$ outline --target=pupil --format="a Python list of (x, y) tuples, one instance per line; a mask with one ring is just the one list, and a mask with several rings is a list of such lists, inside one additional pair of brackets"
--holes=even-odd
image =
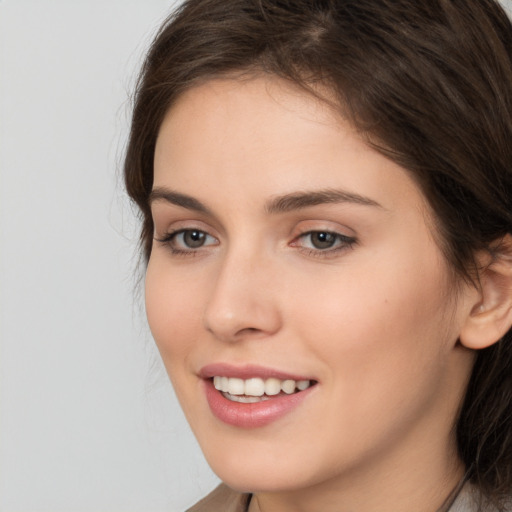
[(201, 247), (204, 243), (205, 239), (205, 233), (196, 230), (193, 230), (185, 232), (184, 237), (184, 241), (187, 246), (193, 248)]
[(311, 239), (313, 246), (318, 249), (324, 249), (332, 247), (335, 242), (336, 238), (332, 233), (324, 232), (318, 232), (312, 234)]

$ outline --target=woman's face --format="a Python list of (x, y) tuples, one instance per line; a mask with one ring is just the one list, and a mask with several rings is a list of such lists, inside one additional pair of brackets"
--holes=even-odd
[(154, 186), (151, 205), (155, 226), (154, 241), (146, 278), (146, 305), (150, 327), (185, 414), (211, 466), (223, 480), (235, 488), (251, 490), (287, 490), (349, 480), (356, 475), (378, 475), (380, 471), (409, 471), (411, 461), (446, 461), (453, 442), (450, 432), (472, 364), (472, 355), (457, 344), (458, 333), (469, 311), (464, 292), (456, 296), (451, 275), (435, 241), (434, 228), (422, 193), (404, 170), (367, 146), (350, 127), (323, 104), (276, 79), (258, 78), (246, 81), (215, 80), (187, 91), (167, 114), (160, 131), (155, 151)]

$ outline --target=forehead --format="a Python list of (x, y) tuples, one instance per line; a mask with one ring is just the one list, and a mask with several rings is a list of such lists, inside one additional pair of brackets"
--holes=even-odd
[(186, 91), (167, 113), (160, 130), (155, 150), (155, 186), (168, 185), (197, 189), (198, 183), (208, 183), (218, 193), (238, 187), (256, 193), (266, 190), (266, 194), (294, 192), (289, 189), (336, 188), (342, 186), (367, 195), (381, 195), (387, 189), (392, 189), (388, 202), (400, 193), (424, 197), (403, 169), (368, 146), (348, 122), (323, 101), (280, 79), (269, 77), (262, 77), (249, 80), (220, 79), (207, 82)]
[[(328, 101), (328, 91), (319, 91), (318, 97), (295, 84), (271, 75), (259, 75), (251, 78), (228, 77), (212, 79), (189, 88), (179, 96), (167, 113), (161, 126), (159, 134), (173, 126), (181, 131), (188, 128), (201, 129), (200, 134), (210, 127), (210, 123), (223, 123), (224, 130), (234, 128), (238, 131), (252, 129), (254, 138), (264, 131), (268, 133), (284, 129), (283, 121), (301, 119), (320, 124), (327, 124), (334, 126), (342, 120), (340, 113), (320, 99), (322, 93)], [(271, 120), (280, 122), (276, 124), (267, 122)], [(223, 134), (217, 130), (218, 137)]]
[(261, 77), (250, 80), (216, 79), (187, 90), (168, 112), (161, 127), (155, 153), (155, 184), (175, 184), (180, 187), (197, 189), (198, 183), (209, 184), (208, 192), (221, 196), (228, 192), (250, 191), (252, 197), (291, 192), (295, 189), (344, 188), (370, 196), (381, 196), (388, 192), (385, 203), (392, 207), (396, 197), (413, 194), (415, 200), (424, 198), (403, 169), (368, 146), (348, 122), (323, 101), (284, 81), (273, 77)]

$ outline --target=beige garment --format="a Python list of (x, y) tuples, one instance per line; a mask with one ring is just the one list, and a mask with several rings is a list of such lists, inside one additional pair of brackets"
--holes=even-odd
[[(484, 499), (480, 499), (479, 491), (472, 485), (468, 482), (464, 487), (451, 507), (450, 507), (448, 512), (497, 512), (495, 507), (491, 505)], [(512, 497), (506, 500), (503, 511), (506, 512), (512, 512)]]
[(251, 495), (239, 493), (232, 490), (224, 484), (221, 484), (203, 499), (186, 512), (246, 512), (247, 510)]
[[(226, 485), (221, 484), (211, 493), (186, 512), (246, 512), (250, 501), (250, 494), (245, 494), (236, 492), (230, 489)], [(472, 484), (466, 483), (456, 498), (447, 511), (448, 512), (493, 512), (495, 508), (489, 507), (479, 508), (475, 497), (476, 493)], [(512, 503), (511, 508), (507, 508), (507, 511), (512, 512)]]

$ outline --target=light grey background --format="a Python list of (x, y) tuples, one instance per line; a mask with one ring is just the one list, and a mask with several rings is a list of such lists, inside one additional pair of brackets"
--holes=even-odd
[(129, 115), (128, 93), (133, 87), (134, 75), (152, 34), (174, 3), (161, 0), (0, 0), (0, 512), (123, 512), (182, 511), (218, 482), (205, 464), (183, 418), (145, 326), (141, 305), (134, 297), (134, 256), (135, 221), (118, 178)]
[(0, 512), (182, 511), (216, 485), (187, 427), (160, 364), (144, 322), (140, 304), (134, 298), (134, 217), (124, 195), (118, 175), (129, 116), (128, 92), (133, 88), (134, 76), (151, 36), (173, 3), (161, 0), (0, 0), (0, 443)]

